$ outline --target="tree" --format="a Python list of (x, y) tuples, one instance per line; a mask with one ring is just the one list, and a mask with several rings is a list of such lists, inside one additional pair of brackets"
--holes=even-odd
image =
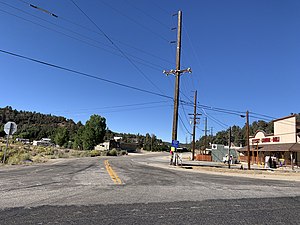
[(86, 150), (91, 150), (96, 146), (95, 137), (95, 131), (94, 133), (93, 129), (85, 127), (82, 135), (82, 141), (83, 149)]
[(95, 146), (103, 141), (105, 135), (106, 129), (106, 120), (105, 118), (98, 115), (92, 115), (88, 121), (86, 122), (84, 130), (82, 136), (83, 148), (87, 150), (92, 150), (94, 147)]
[(245, 141), (243, 137), (244, 137), (243, 132), (243, 130), (238, 126), (235, 125), (233, 126), (232, 127), (231, 133), (232, 137), (231, 139), (235, 146), (237, 146), (244, 145)]
[(144, 150), (150, 151), (151, 149), (151, 137), (149, 133), (146, 133), (145, 139), (143, 147)]
[(57, 129), (56, 132), (54, 139), (54, 141), (57, 145), (61, 146), (65, 146), (67, 145), (69, 140), (69, 136), (68, 131), (66, 127), (61, 127)]
[(85, 129), (83, 125), (80, 127), (79, 128), (74, 138), (73, 144), (73, 148), (76, 149), (82, 150), (83, 148), (83, 135), (84, 129)]
[(219, 131), (221, 132), (217, 132), (215, 139), (215, 144), (219, 144), (226, 145), (228, 142), (228, 131)]

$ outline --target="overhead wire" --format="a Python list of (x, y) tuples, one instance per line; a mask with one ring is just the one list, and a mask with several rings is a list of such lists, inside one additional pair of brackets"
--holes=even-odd
[(188, 118), (187, 114), (184, 107), (184, 106), (185, 105), (180, 103), (184, 116), (188, 124), (191, 126), (190, 121)]
[[(172, 97), (164, 95), (150, 91), (135, 87), (117, 82), (102, 78), (98, 77), (97, 76), (81, 72), (71, 69), (56, 65), (46, 62), (17, 54), (0, 49), (0, 52), (13, 56), (31, 61), (37, 63), (52, 67), (58, 69), (62, 70), (76, 74), (86, 77), (96, 79), (105, 82), (120, 86), (138, 91), (158, 96), (170, 99), (174, 100), (173, 99)], [(230, 126), (218, 120), (212, 116), (206, 113), (205, 108), (201, 108), (204, 114), (215, 122), (222, 127), (226, 129)], [(209, 107), (209, 109), (215, 111), (214, 107)], [(223, 113), (227, 113), (232, 114), (232, 113), (221, 111)], [(181, 118), (180, 116), (180, 121), (184, 124)], [(185, 125), (184, 126), (186, 130), (188, 130)]]
[(103, 34), (110, 43), (126, 58), (139, 73), (143, 75), (143, 77), (157, 89), (160, 93), (164, 94), (160, 88), (152, 81), (148, 77), (131, 59), (127, 56), (123, 50), (119, 48), (107, 34), (91, 19), (80, 7), (76, 4), (74, 0), (70, 0), (77, 8), (81, 13), (85, 15), (85, 16), (91, 23), (95, 25), (100, 32), (103, 33)]
[[(166, 101), (157, 101), (141, 103), (127, 104), (111, 106), (106, 106), (94, 108), (84, 109), (76, 109), (76, 112), (87, 111), (102, 110), (109, 109), (113, 109), (124, 108), (140, 106), (149, 105), (154, 105), (164, 103), (164, 104), (169, 102), (169, 100), (164, 100)], [(65, 111), (53, 111), (51, 112), (58, 113), (63, 113), (74, 112), (74, 110), (70, 111), (69, 110)]]
[[(129, 20), (133, 22), (142, 28), (155, 35), (161, 39), (167, 42), (169, 42), (169, 40), (160, 34), (156, 32), (145, 26), (136, 20), (123, 13), (123, 12), (117, 9), (106, 2), (102, 0), (100, 1), (105, 5), (118, 13)], [(73, 3), (73, 0), (69, 0), (72, 1)]]
[[(182, 83), (189, 87), (192, 87), (193, 90), (197, 90), (196, 85), (194, 81), (194, 74), (195, 70), (193, 68), (193, 72), (189, 77), (188, 75), (187, 79), (184, 79)], [(189, 66), (187, 67), (191, 67), (190, 64), (192, 63), (191, 56), (190, 54), (185, 54), (184, 56), (183, 54), (182, 61), (184, 65), (184, 61), (186, 58), (189, 63)], [(186, 27), (182, 26), (182, 31), (183, 29), (184, 33), (186, 33), (185, 28)]]
[(188, 130), (184, 123), (180, 114), (181, 113), (178, 114), (179, 120), (180, 121), (182, 126), (185, 128), (186, 132), (190, 134), (191, 135), (190, 131)]
[[(205, 109), (210, 110), (216, 111), (218, 112), (230, 114), (234, 115), (238, 115), (238, 113), (233, 113), (233, 111), (232, 110), (228, 111), (224, 111), (224, 109), (219, 109), (218, 111), (218, 108), (211, 107), (207, 106), (204, 106)], [(264, 117), (268, 117), (274, 119), (275, 119), (274, 117), (270, 117), (265, 115), (259, 114), (256, 115), (260, 115)], [(49, 11), (45, 11), (44, 9), (44, 12), (49, 14), (52, 15)], [(259, 120), (259, 117), (249, 116), (253, 118), (258, 118)], [(25, 1), (20, 0), (20, 1), (25, 2)], [(251, 113), (256, 114), (256, 113), (251, 112)], [(209, 107), (210, 108), (205, 108), (205, 107)], [(240, 111), (239, 112), (240, 114)]]
[[(56, 18), (57, 16), (55, 14), (51, 13), (50, 12), (39, 7), (34, 7), (34, 5), (31, 5), (31, 7), (33, 7), (39, 10), (41, 10), (46, 13), (51, 15), (55, 15)], [(216, 111), (229, 114), (237, 115), (239, 114), (231, 113), (228, 111), (224, 111), (224, 109), (222, 109), (218, 110), (218, 108), (214, 108), (214, 111)], [(259, 114), (257, 115), (261, 115), (261, 116), (270, 118), (275, 119), (274, 117), (266, 116), (268, 115)], [(28, 4), (30, 3), (24, 1), (20, 0), (20, 1), (25, 3)], [(245, 113), (240, 111), (239, 111), (235, 111), (239, 113)], [(256, 118), (261, 119), (266, 119), (264, 118), (260, 118), (256, 117)], [(210, 108), (205, 108), (211, 110), (213, 109)], [(47, 27), (43, 26), (44, 27), (48, 29)], [(207, 106), (202, 106), (205, 107), (209, 107)], [(65, 35), (67, 34), (61, 33)], [(255, 117), (253, 116), (252, 116), (253, 118)], [(28, 21), (31, 22), (33, 21)], [(36, 24), (39, 25), (41, 24)], [(75, 37), (70, 37), (73, 38)], [(255, 114), (257, 113), (252, 113)], [(133, 55), (132, 57), (134, 57)], [(230, 111), (232, 111), (231, 109)]]
[[(170, 29), (170, 27), (161, 21), (159, 20), (155, 17), (150, 14), (149, 14), (143, 10), (133, 4), (130, 3), (130, 1), (127, 1), (126, 4), (127, 4), (139, 11), (148, 17), (155, 21), (159, 24), (168, 29)], [(152, 5), (152, 2), (151, 3)]]
[(166, 98), (174, 100), (173, 99), (173, 98), (169, 96), (151, 91), (139, 88), (125, 84), (118, 82), (95, 76), (95, 75), (90, 74), (78, 71), (64, 67), (60, 66), (54, 64), (39, 60), (35, 59), (25, 56), (11, 52), (0, 49), (0, 52), (5, 54), (13, 56), (24, 59), (30, 61), (40, 64), (41, 64), (58, 69), (70, 72), (70, 73), (79, 75), (90, 78), (102, 81), (108, 83), (134, 90), (150, 94)]
[(226, 129), (229, 127), (228, 125), (224, 123), (212, 116), (208, 114), (205, 110), (206, 109), (202, 109), (203, 114), (205, 115), (216, 123), (222, 127)]
[[(163, 58), (160, 56), (155, 55), (152, 53), (136, 47), (115, 38), (111, 38), (113, 37), (110, 38), (116, 42), (120, 43), (122, 45), (130, 48), (143, 53), (152, 57), (168, 63), (173, 63), (170, 60)], [(60, 16), (58, 17), (63, 20), (65, 20), (64, 21), (79, 27), (86, 30), (103, 36), (103, 34), (94, 30), (90, 29), (87, 27), (81, 25), (65, 18)]]
[[(88, 45), (107, 52), (111, 54), (116, 55), (121, 57), (125, 57), (121, 55), (99, 46), (73, 36), (67, 34), (57, 30), (45, 26), (35, 22), (19, 16), (1, 9), (0, 10), (0, 11), (7, 14), (23, 20), (31, 23), (35, 25), (39, 26), (43, 28), (57, 33), (63, 35), (67, 37), (78, 41), (84, 43)], [(131, 57), (136, 58), (135, 61), (140, 64), (157, 71), (162, 71), (162, 69), (158, 69), (157, 65), (142, 59), (135, 56), (131, 56)], [(151, 65), (147, 64), (149, 63), (153, 65)], [(139, 60), (141, 61), (138, 61)], [(146, 63), (143, 63), (144, 62)]]
[[(295, 126), (297, 123), (297, 122), (296, 120), (296, 124), (294, 122), (290, 121), (279, 121), (281, 120), (275, 122), (277, 123), (291, 126)], [(251, 111), (249, 114), (250, 119), (251, 118), (253, 118), (265, 121), (265, 120), (269, 120), (266, 122), (270, 123), (274, 121), (270, 119), (266, 119), (261, 117), (251, 115)]]
[[(160, 71), (162, 71), (162, 66), (159, 66), (159, 70), (158, 65), (154, 63), (132, 55), (123, 51), (118, 47), (116, 45), (112, 40), (114, 40), (117, 42), (121, 43), (121, 44), (131, 48), (148, 55), (157, 59), (159, 59), (169, 63), (171, 62), (161, 57), (155, 55), (146, 51), (130, 45), (116, 39), (107, 36), (100, 28), (96, 25), (98, 29), (100, 29), (100, 33), (81, 25), (67, 19), (60, 16), (56, 18), (63, 19), (63, 20), (72, 24), (96, 33), (104, 36), (105, 37), (110, 39), (110, 43), (112, 44), (113, 43), (114, 48), (122, 54), (118, 56), (121, 56), (125, 58), (129, 61), (132, 61), (128, 56), (130, 56), (139, 60), (141, 61), (134, 60), (140, 64), (147, 66), (150, 68)], [(144, 77), (147, 80), (163, 94), (164, 94), (158, 87), (158, 86), (153, 83), (146, 75), (143, 71), (138, 68), (134, 63), (135, 62), (131, 62), (129, 63), (134, 64), (134, 66)], [(87, 44), (91, 45), (91, 46), (100, 48), (100, 47), (83, 41)], [(22, 0), (18, 0), (28, 5), (30, 5), (31, 4), (27, 2)], [(101, 48), (101, 49), (109, 52), (109, 50)], [(74, 4), (76, 4), (75, 2), (71, 0)], [(98, 41), (98, 43), (104, 44), (102, 43)], [(76, 38), (76, 39), (80, 41), (81, 40)], [(116, 54), (112, 52), (111, 52), (109, 53)], [(146, 63), (139, 62), (142, 61)], [(157, 68), (156, 68), (152, 66), (156, 66)], [(83, 36), (85, 35), (80, 35)], [(73, 38), (75, 37), (70, 37)], [(147, 63), (149, 64), (144, 64)]]
[[(189, 43), (192, 50), (192, 52), (194, 56), (199, 67), (202, 69), (203, 67), (200, 62), (199, 56), (198, 55), (193, 44), (188, 31), (186, 26), (185, 26), (183, 22), (183, 29), (187, 37), (188, 41), (188, 43)], [(197, 75), (196, 78), (197, 82), (199, 85), (200, 87), (200, 80), (199, 82)], [(193, 80), (193, 75), (192, 78)], [(193, 82), (194, 84), (194, 81)]]
[[(25, 18), (15, 14), (2, 10), (1, 11), (10, 15), (31, 23), (49, 30), (60, 34), (76, 40), (80, 42), (84, 43), (88, 45), (102, 50), (121, 57), (125, 58), (123, 55), (91, 43), (87, 41), (78, 38), (52, 28), (47, 27), (36, 22)], [(105, 46), (111, 49), (117, 50), (115, 48), (110, 45), (104, 43), (77, 32), (65, 27), (61, 26), (57, 24), (42, 18), (27, 12), (23, 10), (8, 4), (0, 1), (0, 4), (5, 4), (5, 5), (21, 12), (28, 15), (43, 21), (59, 28), (67, 31), (74, 34), (89, 40)], [(127, 52), (125, 52), (126, 54), (134, 59), (134, 61), (142, 65), (146, 66), (150, 68), (158, 71), (162, 71), (163, 67), (150, 61), (148, 61), (140, 57), (135, 56)], [(152, 53), (152, 57), (157, 57), (153, 55)], [(143, 51), (139, 49), (138, 49), (136, 50)]]
[[(165, 104), (160, 104), (162, 105), (150, 106), (139, 107), (131, 108), (127, 108), (119, 109), (121, 108), (108, 110), (107, 109), (105, 110), (106, 109), (100, 110), (94, 110), (90, 112), (107, 113), (117, 113), (115, 112), (121, 113), (127, 111), (134, 111), (148, 109), (160, 108), (164, 107), (168, 107), (171, 105)], [(82, 115), (87, 113), (90, 111), (86, 111), (82, 112), (78, 112), (78, 113), (75, 112), (76, 115)], [(70, 113), (65, 113), (69, 115), (74, 113), (74, 112)]]

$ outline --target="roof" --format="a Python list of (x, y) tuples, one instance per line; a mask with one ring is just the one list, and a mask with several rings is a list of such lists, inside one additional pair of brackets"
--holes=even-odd
[[(276, 152), (280, 151), (281, 152), (300, 152), (300, 143), (288, 143), (286, 144), (272, 144), (262, 145), (258, 145), (258, 151), (262, 152), (266, 151), (267, 152), (272, 152), (270, 151)], [(246, 152), (247, 150), (247, 146), (237, 150), (240, 152)], [(255, 145), (251, 145), (253, 146), (250, 146), (250, 151), (257, 150)]]
[(296, 114), (294, 114), (281, 118), (273, 120), (272, 122), (276, 122), (282, 120), (294, 117), (296, 117)]

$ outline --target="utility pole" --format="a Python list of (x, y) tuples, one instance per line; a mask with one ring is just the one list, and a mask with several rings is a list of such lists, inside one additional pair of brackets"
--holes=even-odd
[(205, 127), (203, 131), (204, 131), (204, 136), (205, 134), (204, 139), (204, 147), (206, 150), (207, 144), (207, 130), (208, 132), (207, 125), (207, 117), (205, 117), (205, 121), (204, 124), (205, 122)]
[(249, 111), (247, 111), (246, 114), (246, 134), (247, 146), (248, 162), (248, 170), (252, 169), (251, 168), (250, 163), (250, 143), (249, 138), (250, 134), (249, 127)]
[(196, 130), (195, 132), (196, 129), (197, 119), (201, 119), (196, 117), (198, 116), (196, 115), (200, 115), (202, 114), (197, 114), (197, 90), (195, 91), (194, 100), (194, 112), (193, 114), (189, 114), (189, 115), (193, 115), (193, 132), (192, 134), (193, 138), (192, 145), (192, 160), (194, 160), (195, 150), (195, 134)]
[(177, 140), (178, 119), (178, 115), (179, 97), (180, 76), (180, 74), (187, 72), (192, 73), (191, 68), (186, 68), (188, 69), (182, 70), (180, 69), (181, 49), (181, 44), (182, 24), (182, 12), (178, 10), (178, 20), (177, 39), (176, 59), (176, 68), (175, 70), (165, 71), (162, 72), (168, 75), (172, 74), (175, 75), (175, 84), (174, 103), (173, 121), (172, 134), (172, 142)]
[(231, 127), (229, 127), (229, 132), (228, 147), (228, 167), (230, 170), (230, 160), (231, 162), (230, 157), (230, 153), (231, 139)]

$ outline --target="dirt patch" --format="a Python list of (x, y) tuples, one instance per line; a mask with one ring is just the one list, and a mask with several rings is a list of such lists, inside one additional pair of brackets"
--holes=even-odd
[(219, 175), (232, 176), (236, 176), (252, 178), (271, 179), (281, 180), (298, 181), (300, 182), (300, 172), (296, 171), (295, 172), (291, 171), (281, 171), (261, 170), (251, 170), (229, 169), (225, 168), (205, 167), (194, 166), (192, 167), (194, 171)]

